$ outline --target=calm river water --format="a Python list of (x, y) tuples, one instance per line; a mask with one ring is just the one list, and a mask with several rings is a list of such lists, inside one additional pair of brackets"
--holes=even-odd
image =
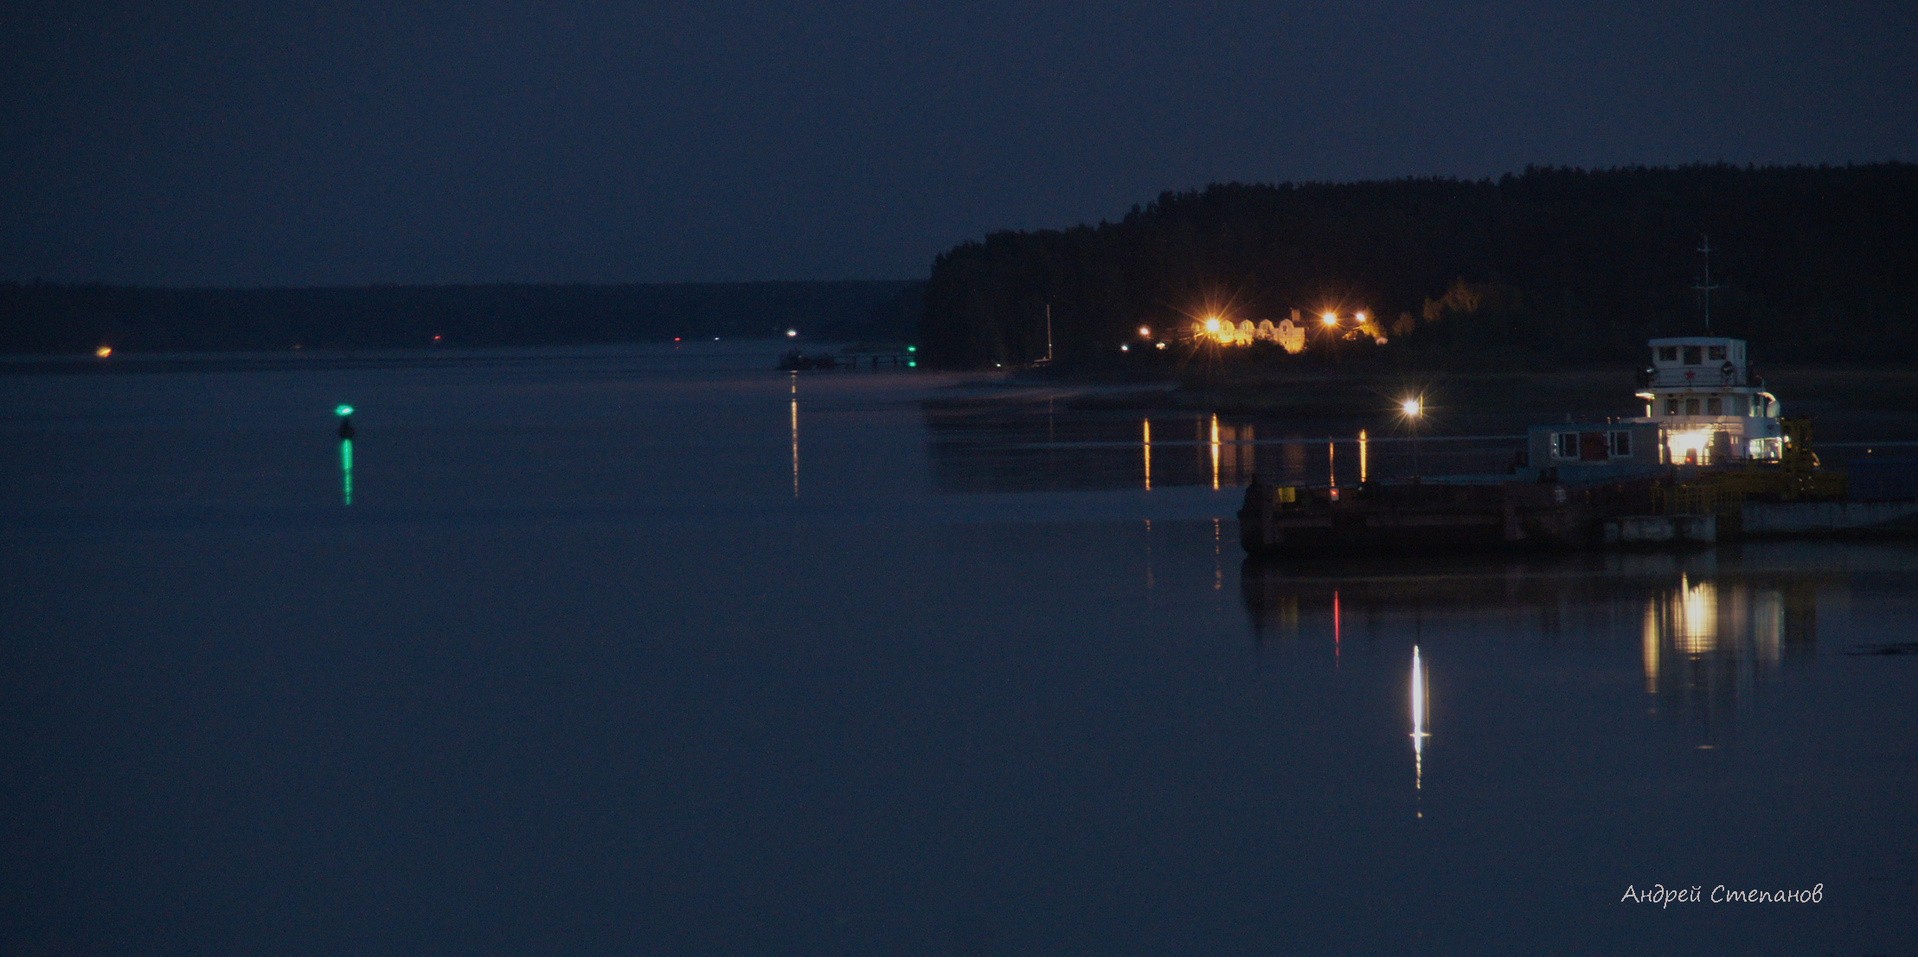
[[(1787, 545), (1540, 561), (1397, 561), (1274, 568), (1242, 564), (1233, 516), (1247, 474), (1354, 481), (1361, 466), (1351, 429), (1077, 408), (1063, 396), (893, 372), (775, 374), (770, 351), (719, 344), (679, 350), (467, 354), (279, 365), (233, 360), (58, 374), (0, 373), (0, 703), (1, 951), (8, 954), (1910, 953), (1918, 950), (1918, 656), (1857, 653), (1918, 637), (1918, 549), (1905, 545)], [(1428, 438), (1425, 468), (1502, 463), (1510, 444)], [(1402, 471), (1413, 446), (1381, 425), (1363, 468)], [(1814, 902), (1713, 902), (1714, 893), (1816, 890)], [(1700, 901), (1626, 903), (1626, 894), (1696, 888)], [(351, 450), (335, 436), (337, 403), (356, 406)]]

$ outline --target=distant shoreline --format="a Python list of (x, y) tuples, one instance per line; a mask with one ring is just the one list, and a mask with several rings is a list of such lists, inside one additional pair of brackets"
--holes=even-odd
[(82, 355), (103, 347), (126, 353), (328, 351), (433, 347), (514, 348), (774, 337), (796, 328), (806, 340), (893, 339), (917, 334), (922, 283), (902, 280), (595, 285), (535, 284), (218, 289), (0, 283), (0, 353), (15, 355)]
[[(146, 353), (118, 351), (106, 359), (90, 354), (0, 354), (0, 374), (101, 374), (185, 371), (297, 370), (343, 368), (379, 368), (427, 364), (444, 367), (530, 363), (569, 359), (593, 360), (670, 356), (679, 344), (652, 341), (483, 347), (372, 347), (355, 349), (269, 350), (202, 350)], [(712, 357), (733, 354), (747, 354), (764, 359), (767, 370), (772, 371), (772, 360), (788, 346), (785, 338), (766, 337), (683, 343), (690, 356)]]

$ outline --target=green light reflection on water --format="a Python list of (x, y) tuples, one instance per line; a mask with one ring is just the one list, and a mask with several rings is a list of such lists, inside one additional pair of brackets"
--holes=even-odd
[(349, 439), (341, 439), (340, 453), (342, 476), (343, 504), (350, 507), (353, 502), (353, 441)]

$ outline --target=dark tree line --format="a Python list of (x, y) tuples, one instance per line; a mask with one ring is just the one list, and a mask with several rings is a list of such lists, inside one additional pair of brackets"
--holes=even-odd
[(1421, 356), (1438, 363), (1543, 357), (1571, 361), (1632, 358), (1653, 335), (1697, 334), (1703, 330), (1701, 235), (1711, 237), (1712, 331), (1751, 337), (1769, 357), (1877, 361), (1918, 359), (1918, 164), (1887, 163), (1860, 166), (1751, 168), (1722, 165), (1602, 170), (1534, 168), (1495, 180), (1416, 179), (1346, 184), (1216, 185), (1197, 192), (1167, 193), (1116, 222), (1056, 231), (994, 233), (938, 256), (926, 287), (922, 337), (928, 362), (949, 368), (1030, 362), (1046, 352), (1045, 310), (1050, 304), (1056, 361), (1073, 365), (1127, 362), (1117, 347), (1144, 325), (1183, 335), (1195, 318), (1219, 309), (1234, 318), (1279, 320), (1293, 310), (1369, 311), (1393, 341), (1372, 353)]
[(104, 343), (131, 352), (424, 347), (437, 335), (444, 346), (523, 346), (726, 337), (776, 337), (790, 327), (800, 327), (809, 339), (896, 339), (910, 334), (919, 310), (921, 283), (848, 281), (615, 285), (528, 285), (396, 286), (273, 289), (211, 289), (0, 283), (0, 353), (87, 353)]

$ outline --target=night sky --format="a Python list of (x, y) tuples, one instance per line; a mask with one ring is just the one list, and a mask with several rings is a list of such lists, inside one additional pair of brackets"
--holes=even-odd
[(0, 279), (196, 285), (905, 278), (922, 276), (939, 251), (994, 229), (1056, 227), (1115, 218), (1162, 192), (1220, 181), (1346, 180), (1414, 175), (1493, 176), (1531, 164), (1834, 163), (1914, 159), (1918, 142), (1918, 9), (1908, 0), (1832, 4), (1679, 0), (1587, 4), (1397, 0), (1360, 4), (725, 1), (678, 4), (473, 0), (462, 4), (12, 2), (0, 13)]

